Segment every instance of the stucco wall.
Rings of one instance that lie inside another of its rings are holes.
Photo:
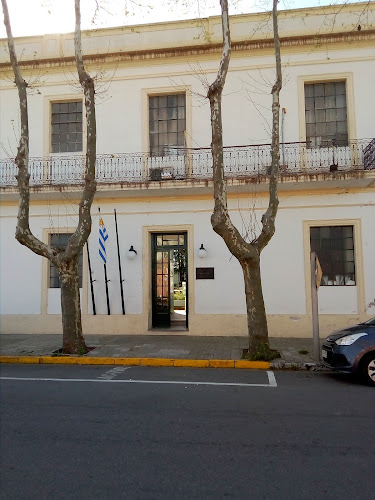
[[[146,333],[150,325],[150,231],[187,229],[189,239],[189,314],[191,334],[246,334],[246,322],[243,279],[240,265],[229,253],[220,237],[213,232],[210,223],[213,202],[211,196],[175,191],[163,192],[158,196],[126,198],[126,192],[101,193],[99,188],[93,209],[93,231],[88,243],[91,253],[97,316],[92,315],[86,253],[84,261],[84,284],[81,295],[84,329],[93,333]],[[219,18],[200,22],[163,24],[132,31],[128,29],[100,30],[83,38],[86,54],[111,51],[142,50],[201,44],[201,53],[187,52],[185,57],[111,59],[87,66],[92,73],[105,69],[104,75],[97,83],[97,150],[99,154],[148,151],[148,93],[185,91],[187,96],[187,123],[186,138],[188,147],[208,147],[211,141],[209,109],[204,80],[213,81],[218,67],[219,53],[204,51],[204,47],[220,40]],[[348,182],[343,189],[331,188],[327,181],[322,190],[306,190],[306,186],[282,191],[275,235],[262,254],[263,288],[271,335],[309,336],[311,332],[309,278],[309,224],[354,224],[355,234],[357,285],[352,287],[320,287],[319,304],[323,332],[375,314],[375,218],[374,191],[370,188],[361,190]],[[367,39],[363,30],[373,28],[375,7],[371,6],[358,39],[348,43],[336,39],[323,44],[312,41],[304,45],[303,36],[307,34],[356,33],[357,16],[352,14],[355,7],[347,6],[341,9],[333,25],[331,8],[313,10],[306,16],[301,12],[280,13],[281,36],[301,36],[301,40],[282,46],[283,82],[280,104],[283,112],[282,140],[288,142],[305,140],[303,86],[305,81],[346,80],[347,87],[348,123],[350,139],[372,138],[374,134],[375,99],[369,99],[375,84],[375,50],[371,37]],[[17,243],[14,236],[17,208],[10,196],[2,201],[0,219],[0,306],[2,332],[61,332],[59,290],[47,289],[48,263]],[[233,52],[223,100],[224,143],[228,146],[270,143],[270,93],[274,78],[274,59],[272,47],[260,44],[258,48]],[[30,136],[30,157],[49,155],[50,101],[79,98],[83,95],[76,80],[74,67],[56,61],[40,69],[27,70],[25,75],[32,83],[29,94]],[[75,196],[63,191],[58,200],[54,191],[53,201],[43,194],[31,207],[31,227],[35,235],[46,240],[49,232],[74,228],[77,221]],[[15,157],[19,131],[19,119],[17,93],[10,79],[0,79],[0,158]],[[259,221],[268,201],[263,194],[255,195],[250,186],[247,193],[229,198],[229,207],[234,221],[245,235]],[[43,58],[65,57],[72,53],[71,34],[17,40],[25,45],[24,60],[35,52]],[[270,25],[266,23],[254,34],[262,16],[238,16],[232,20],[233,41],[261,40],[271,37]],[[97,252],[98,205],[101,210],[108,232],[108,273],[112,315],[106,315],[103,267]],[[127,316],[121,316],[120,294],[113,210],[117,211]],[[215,267],[215,280],[195,280],[196,266]],[[125,257],[131,244],[139,253],[133,262]],[[202,242],[207,250],[207,258],[200,260],[196,252]],[[5,62],[4,42],[0,41],[0,62]]]
[[[204,317],[243,318],[245,313],[244,289],[241,269],[238,263],[229,253],[223,241],[211,230],[210,219],[213,204],[211,199],[164,199],[124,201],[120,199],[108,201],[98,198],[94,210],[93,232],[89,240],[97,312],[99,316],[106,315],[103,266],[98,254],[97,234],[98,228],[98,203],[109,234],[107,245],[109,286],[112,314],[121,315],[119,279],[113,208],[117,211],[120,246],[124,283],[126,311],[129,316],[138,315],[143,325],[135,328],[147,331],[147,317],[151,306],[147,297],[151,276],[146,274],[145,257],[149,258],[149,240],[144,234],[143,227],[153,227],[156,232],[161,227],[173,230],[187,226],[193,228],[188,233],[192,250],[188,258],[192,269],[201,266],[215,268],[215,280],[195,280],[194,273],[190,275],[191,333],[198,333],[205,326]],[[370,192],[358,194],[340,194],[305,196],[286,196],[282,198],[278,215],[276,234],[262,254],[262,278],[267,313],[272,317],[281,317],[281,331],[288,336],[286,318],[294,325],[293,332],[304,337],[307,317],[310,313],[307,263],[309,249],[305,249],[304,234],[306,221],[358,221],[362,238],[355,241],[360,262],[356,262],[357,272],[357,287],[321,287],[319,291],[320,314],[354,317],[374,314],[375,306],[370,304],[375,298],[374,260],[375,232],[370,230],[373,225],[375,211]],[[1,238],[1,313],[5,315],[59,313],[59,291],[46,289],[46,262],[20,245],[12,238]],[[57,230],[74,225],[76,217],[70,205],[65,203],[46,203],[32,209],[31,225],[37,236],[44,237],[49,229]],[[229,205],[233,219],[243,232],[249,228],[249,198],[230,198]],[[11,235],[14,231],[16,206],[1,211],[1,234]],[[85,253],[85,280],[82,292],[82,308],[85,315],[92,312]],[[259,221],[266,200],[258,196],[255,213]],[[138,252],[135,260],[129,261],[126,254],[131,244]],[[199,259],[197,251],[202,242],[207,250],[206,259]],[[109,331],[118,320],[107,320]],[[199,317],[202,321],[193,329]],[[42,310],[46,301],[46,311]]]
[[[153,61],[145,61],[129,65],[107,66],[103,81],[98,81],[97,106],[98,153],[116,153],[148,151],[147,91],[162,89],[164,93],[186,90],[188,95],[187,110],[191,127],[188,123],[186,138],[189,147],[208,147],[211,141],[209,103],[204,97],[208,92],[201,80],[205,78],[210,82],[214,80],[218,65],[217,58],[188,56],[184,59],[166,59],[162,65]],[[348,48],[342,46],[312,47],[308,53],[284,50],[283,55],[283,74],[284,82],[280,100],[281,107],[287,112],[283,115],[284,142],[304,141],[304,118],[303,81],[315,80],[343,79],[347,81],[347,96],[349,135],[352,140],[373,137],[372,117],[375,113],[375,101],[368,98],[375,83],[375,48],[353,45]],[[274,55],[255,51],[254,54],[243,53],[233,56],[223,98],[224,143],[228,146],[265,143],[270,143],[270,111],[271,99],[270,92],[274,78]],[[30,126],[30,156],[40,156],[49,154],[49,111],[50,101],[58,98],[79,98],[81,95],[73,68],[60,71],[47,69],[29,96]],[[16,90],[6,80],[2,80],[0,96],[0,139],[3,147],[0,151],[0,158],[15,156],[19,125],[17,97]],[[94,74],[97,68],[90,68]]]

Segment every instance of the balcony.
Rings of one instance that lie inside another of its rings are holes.
[[[96,169],[96,178],[99,185],[113,185],[117,184],[138,187],[145,184],[161,184],[170,181],[177,182],[210,181],[212,177],[212,157],[210,149],[170,149],[169,154],[161,157],[151,156],[146,153],[109,154],[97,156]],[[309,148],[304,142],[280,144],[280,177],[284,182],[297,180],[301,177],[315,179],[320,175],[334,179],[338,176],[345,178],[357,177],[371,170],[375,170],[375,139],[353,140],[346,146],[336,146],[320,148]],[[39,191],[42,187],[78,187],[83,184],[84,172],[84,156],[52,156],[41,158],[29,158],[30,186]],[[267,144],[224,148],[225,177],[229,180],[262,183],[269,175],[271,160],[271,146]],[[14,188],[17,184],[15,176],[18,170],[13,159],[0,160],[0,188]]]

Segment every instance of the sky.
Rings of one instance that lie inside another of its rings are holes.
[[[219,0],[97,0],[102,6],[93,25],[93,19],[96,4],[95,0],[81,0],[82,24],[82,29],[88,29],[168,21],[210,16],[220,14]],[[25,36],[55,33],[64,33],[74,31],[74,0],[8,0],[8,7],[14,36]],[[230,14],[237,14],[270,10],[271,0],[232,0],[230,7]],[[280,0],[279,9],[301,8],[338,3],[344,3],[345,0]],[[1,14],[0,31],[0,38],[5,38],[6,34]]]

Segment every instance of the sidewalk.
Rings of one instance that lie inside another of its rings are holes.
[[[174,335],[153,335],[85,335],[87,345],[95,348],[85,355],[85,364],[90,364],[90,358],[93,364],[107,358],[123,360],[126,365],[126,359],[154,359],[156,364],[156,360],[241,360],[243,349],[248,346],[248,337],[225,337]],[[0,337],[0,356],[5,357],[50,357],[61,347],[62,335],[22,334],[4,335],[3,333]],[[270,348],[280,351],[280,357],[271,362],[270,366],[275,369],[317,369],[321,367],[313,361],[313,339],[285,338],[270,338]],[[231,366],[229,362],[226,366]]]

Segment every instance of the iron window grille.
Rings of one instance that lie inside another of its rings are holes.
[[[80,99],[79,101],[57,102],[51,104],[51,152],[54,153],[77,152],[83,152],[83,132],[82,102]]]
[[[307,147],[317,147],[348,146],[347,110],[346,95],[346,84],[343,80],[338,82],[330,82],[305,84],[305,105],[306,137]]]
[[[175,94],[171,95],[149,96],[149,134],[150,156],[160,156],[179,155],[184,154],[185,144],[186,116],[186,98],[185,94]]]
[[[61,249],[65,249],[67,246],[68,240],[72,233],[50,233],[50,243],[53,247]],[[55,266],[49,261],[49,288],[61,288],[58,272]],[[83,261],[83,253],[81,252],[78,263],[79,279],[79,287],[82,288],[82,283]]]
[[[325,226],[320,227],[310,227],[310,237],[311,251],[316,252],[321,265],[323,274],[321,286],[341,286],[356,285],[354,246],[353,226]]]

